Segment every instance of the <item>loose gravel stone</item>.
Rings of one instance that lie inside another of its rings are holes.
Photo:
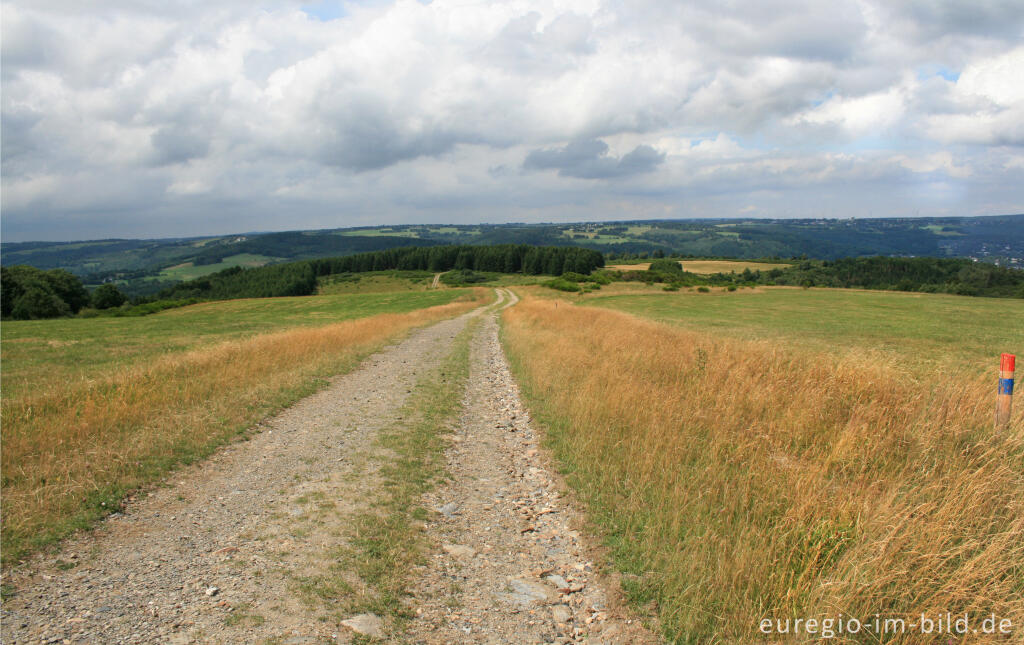
[[[351,629],[356,633],[371,637],[380,639],[385,638],[385,634],[382,620],[377,616],[373,614],[361,614],[341,622],[341,624]]]

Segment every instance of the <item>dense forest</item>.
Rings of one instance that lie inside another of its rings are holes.
[[[960,259],[871,257],[867,258],[846,258],[833,261],[804,261],[774,276],[772,271],[762,274],[761,282],[787,285],[877,289],[994,297],[1024,297],[1024,271],[1005,268],[982,262]]]
[[[559,275],[566,272],[588,273],[604,265],[603,255],[596,251],[575,247],[537,247],[525,245],[496,245],[492,246],[454,246],[406,247],[339,257],[318,259],[246,269],[236,267],[165,289],[156,296],[160,299],[179,299],[192,298],[215,299],[309,295],[315,292],[318,277],[336,274],[391,270],[425,270],[435,272],[454,270],[486,271],[490,272]]]
[[[370,252],[409,245],[411,239],[400,237],[373,236],[366,237],[331,234],[325,235],[306,232],[281,232],[249,236],[240,241],[230,240],[226,243],[208,244],[191,259],[195,265],[217,264],[230,256],[245,253],[277,258],[300,259]]]

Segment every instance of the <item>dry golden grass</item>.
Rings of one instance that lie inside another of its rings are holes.
[[[640,604],[653,603],[667,636],[680,643],[781,642],[756,632],[762,618],[901,617],[916,620],[921,613],[969,613],[975,626],[991,613],[1012,621],[1017,643],[1024,627],[1024,440],[1019,410],[1009,432],[993,432],[994,377],[973,371],[912,373],[894,362],[831,357],[767,342],[726,339],[656,323],[621,313],[528,297],[505,314],[504,337],[516,372],[535,413],[548,427],[549,442],[607,541],[628,592]],[[935,636],[909,632],[886,640],[862,635],[835,642],[933,643]]]
[[[684,270],[692,273],[701,274],[740,272],[748,268],[752,271],[768,271],[775,268],[788,268],[790,264],[765,263],[734,260],[681,260]],[[646,271],[650,266],[650,262],[645,263],[610,265],[606,269],[625,271]]]
[[[323,383],[322,379],[350,367],[377,348],[412,328],[457,315],[480,305],[490,297],[489,290],[477,289],[472,298],[402,314],[385,314],[323,326],[270,333],[166,356],[147,364],[121,368],[106,379],[69,386],[58,384],[46,391],[3,400],[2,499],[4,562],[88,524],[117,505],[126,491],[154,480],[176,464],[202,457],[267,414],[311,392]]]

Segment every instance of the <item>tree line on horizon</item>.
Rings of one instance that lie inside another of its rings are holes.
[[[318,278],[335,274],[393,270],[416,270],[438,272],[461,270],[536,275],[559,275],[565,272],[587,273],[604,266],[604,257],[600,252],[578,247],[540,247],[525,245],[501,245],[485,246],[453,245],[449,246],[405,247],[338,257],[316,259],[244,269],[236,267],[176,285],[159,292],[155,298],[165,300],[295,296],[310,295],[316,292]]]
[[[27,320],[77,315],[99,315],[99,310],[113,310],[115,315],[141,315],[204,300],[312,295],[317,290],[318,278],[329,275],[394,270],[445,272],[449,271],[585,277],[605,265],[601,252],[579,247],[540,247],[527,245],[453,246],[405,247],[339,257],[308,260],[250,268],[236,267],[166,288],[157,295],[128,302],[126,297],[112,284],[103,284],[89,293],[79,278],[62,269],[44,270],[24,265],[2,267],[0,301],[3,319]],[[783,285],[808,287],[861,288],[993,297],[1024,298],[1024,271],[964,259],[883,257],[882,256],[833,260],[803,260],[790,267],[706,276],[666,268],[679,265],[677,260],[656,260],[649,271],[607,272],[617,280],[665,283],[671,287],[713,285],[728,286]]]
[[[701,275],[685,272],[686,260],[682,261],[682,271],[670,269],[673,265],[678,267],[678,260],[653,260],[648,271],[621,272],[619,280],[665,283],[677,286],[783,286],[853,288],[991,297],[1024,298],[1024,271],[966,259],[921,257],[912,258],[875,256],[834,260],[804,260],[784,269],[754,270],[748,268],[741,272]]]

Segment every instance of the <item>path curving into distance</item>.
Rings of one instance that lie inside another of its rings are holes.
[[[376,628],[385,642],[444,643],[625,643],[658,641],[620,610],[615,596],[597,576],[595,558],[578,531],[580,516],[561,495],[510,373],[498,340],[497,312],[518,300],[512,292],[500,288],[496,304],[420,330],[367,359],[356,370],[333,379],[329,386],[264,422],[251,440],[229,445],[204,462],[176,471],[167,482],[94,530],[64,542],[59,549],[5,575],[10,593],[2,606],[2,643],[348,643],[358,636],[316,583],[332,570],[341,578],[337,556],[350,539],[354,517],[372,511],[380,483],[380,434],[403,423],[419,382],[434,377],[468,328],[469,371],[446,460],[450,480],[426,495],[424,503],[435,510],[424,524],[427,563],[411,570],[411,595],[403,601],[411,618],[399,622],[385,615]],[[352,593],[360,592],[359,579],[350,579]]]

